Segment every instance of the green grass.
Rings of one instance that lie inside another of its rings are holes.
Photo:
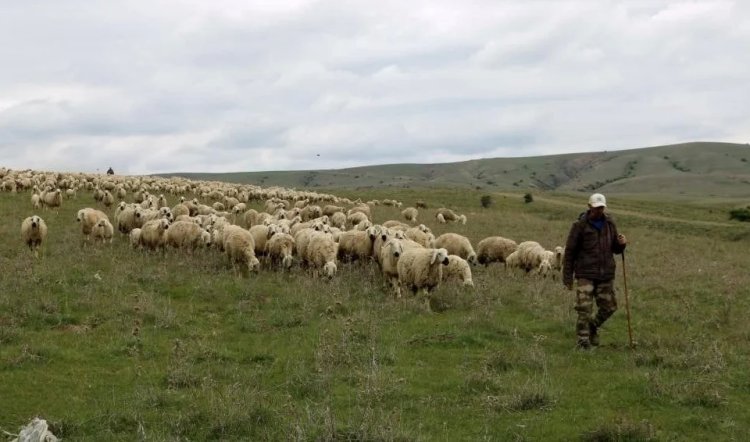
[[[747,272],[750,226],[719,215],[739,202],[727,200],[708,207],[693,201],[611,198],[610,207],[631,243],[627,252],[628,284],[637,348],[628,349],[621,269],[618,257],[619,311],[602,327],[602,346],[591,353],[575,351],[573,297],[558,280],[530,278],[495,266],[473,268],[476,291],[444,285],[433,295],[431,315],[413,297],[394,301],[374,266],[341,265],[334,281],[313,280],[296,267],[290,274],[264,270],[247,278],[237,277],[221,254],[211,249],[188,255],[172,250],[155,253],[132,250],[122,236],[107,246],[83,244],[74,216],[77,209],[95,204],[89,193],[80,192],[77,200],[67,200],[59,212],[39,211],[51,233],[37,261],[19,240],[20,221],[33,213],[28,194],[0,194],[0,428],[13,432],[37,415],[50,421],[54,433],[69,440],[644,440],[743,440],[750,420],[750,384],[747,363],[750,351],[750,277]],[[451,230],[468,236],[474,244],[488,235],[503,235],[519,241],[532,239],[549,248],[563,243],[572,220],[583,210],[586,196],[561,193],[534,193],[534,203],[523,203],[524,190],[513,194],[459,189],[383,189],[336,192],[342,196],[428,202],[419,217],[439,234]],[[436,225],[433,211],[443,205],[468,215],[468,225]],[[377,222],[398,217],[398,209],[380,206],[372,209]],[[493,206],[481,208],[480,196],[491,193]]]

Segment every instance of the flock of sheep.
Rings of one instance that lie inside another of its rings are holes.
[[[170,178],[109,176],[78,174],[23,172],[0,169],[0,190],[15,192],[30,190],[32,207],[57,210],[63,203],[63,195],[73,200],[81,189],[92,192],[95,206],[79,209],[76,218],[85,240],[111,244],[116,231],[128,238],[133,247],[149,250],[171,247],[192,252],[199,248],[214,247],[226,254],[232,265],[246,276],[260,268],[289,269],[297,263],[317,276],[335,277],[340,261],[375,262],[396,297],[401,297],[402,289],[428,294],[442,282],[455,281],[473,287],[471,265],[497,263],[542,275],[554,275],[561,270],[563,249],[545,250],[538,242],[528,241],[519,243],[496,235],[478,241],[476,251],[467,237],[456,233],[447,233],[435,237],[428,226],[418,223],[419,209],[410,206],[400,212],[404,220],[388,220],[379,225],[373,222],[372,209],[381,204],[400,208],[403,203],[392,200],[361,202],[315,192]],[[24,242],[36,256],[48,233],[47,225],[37,214],[22,221],[21,234]],[[434,216],[437,223],[456,222],[466,224],[467,217],[446,208],[439,208]],[[180,202],[170,208],[164,194],[178,195]],[[248,207],[252,202],[263,203],[262,212]]]

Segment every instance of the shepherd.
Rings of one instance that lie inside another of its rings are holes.
[[[588,208],[571,227],[566,244],[563,269],[563,282],[568,290],[573,290],[574,277],[577,281],[575,310],[579,313],[576,325],[577,347],[581,349],[588,349],[599,344],[599,328],[617,309],[614,285],[616,264],[614,254],[623,254],[627,243],[626,237],[618,232],[614,220],[605,212],[606,204],[605,196],[598,192],[589,197]],[[596,315],[592,317],[594,300],[596,301],[597,309]]]

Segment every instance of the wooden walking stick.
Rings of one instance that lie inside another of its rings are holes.
[[[628,330],[629,344],[631,349],[634,349],[634,343],[632,333],[631,319],[631,315],[629,303],[629,298],[627,284],[626,269],[625,252],[623,249],[622,254],[623,282],[624,284],[625,299],[626,313]]]

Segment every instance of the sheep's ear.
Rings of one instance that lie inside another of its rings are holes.
[[[434,264],[437,258],[439,251],[438,249],[434,249],[432,253],[430,264]]]

